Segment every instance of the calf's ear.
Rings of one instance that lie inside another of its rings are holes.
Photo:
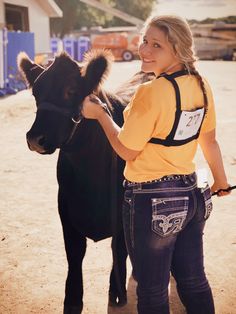
[[[34,82],[39,75],[44,71],[44,68],[39,65],[38,65],[31,60],[25,52],[20,52],[17,57],[17,60],[18,68],[29,87],[32,87]]]
[[[86,95],[88,95],[95,91],[103,82],[106,78],[108,76],[111,64],[114,58],[111,52],[107,50],[91,50],[90,52],[86,53],[81,71],[81,73],[84,78],[85,83]]]

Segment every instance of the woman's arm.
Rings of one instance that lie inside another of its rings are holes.
[[[214,130],[204,133],[200,134],[199,138],[198,140],[202,150],[205,158],[209,166],[213,176],[214,182],[211,188],[212,193],[221,189],[227,189],[229,186],[226,176],[225,172],[221,153],[220,148],[215,136],[215,128]],[[231,192],[221,192],[217,195],[221,196],[229,194]]]
[[[140,151],[131,150],[123,145],[118,138],[118,135],[120,131],[120,128],[104,110],[99,103],[100,100],[94,96],[87,96],[83,102],[83,106],[82,113],[85,118],[92,119],[97,119],[104,131],[111,145],[116,152],[120,157],[126,161],[133,160],[139,155]]]

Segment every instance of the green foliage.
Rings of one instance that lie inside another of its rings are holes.
[[[115,8],[126,13],[134,16],[140,19],[145,21],[149,16],[151,13],[153,8],[157,1],[153,0],[138,0],[134,1],[130,0],[116,0],[115,3]],[[130,25],[129,23],[122,20],[116,17],[114,17],[112,21],[107,25],[105,26],[115,26],[126,25]]]
[[[77,11],[77,20],[74,26],[74,29],[82,29],[80,28],[85,27],[89,28],[93,26],[103,26],[110,23],[109,22],[113,20],[113,16],[104,12],[93,7],[78,1],[79,3]],[[113,6],[112,4],[112,0],[107,0],[102,2],[111,5],[109,6]]]
[[[56,2],[63,12],[63,17],[61,18],[52,18],[50,19],[50,23],[51,33],[54,34],[58,35],[62,38],[65,34],[71,31],[76,23],[77,17],[78,0],[71,0],[67,1],[63,0],[58,0],[54,1]]]
[[[129,23],[122,20],[93,7],[89,5],[85,4],[78,0],[55,0],[58,5],[63,11],[63,18],[50,18],[51,33],[58,35],[62,38],[66,34],[70,33],[73,29],[80,29],[83,27],[89,28],[93,26],[99,26],[106,27],[115,26],[130,25]],[[99,0],[103,3],[129,14],[145,21],[151,13],[154,5],[156,4],[156,0]],[[226,17],[218,18],[216,19],[208,18],[201,21],[193,20],[189,20],[190,23],[213,23],[217,21],[221,21],[230,24],[236,23],[236,16],[230,16]]]
[[[66,34],[70,33],[74,29],[80,29],[83,27],[99,26],[106,27],[113,26],[130,25],[129,23],[122,20],[93,7],[89,5],[83,3],[78,0],[54,0],[63,11],[63,18],[50,18],[51,33],[58,35],[62,38]],[[132,15],[143,20],[145,20],[151,13],[153,6],[156,2],[156,0],[135,0],[137,1],[129,0],[99,0],[103,3],[113,7],[124,12]]]
[[[193,20],[189,20],[190,25],[191,24],[195,23],[204,24],[212,24],[216,22],[223,22],[227,24],[236,24],[236,16],[226,16],[228,17],[214,18],[207,18],[205,19],[200,21],[192,19]]]

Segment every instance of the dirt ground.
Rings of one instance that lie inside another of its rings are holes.
[[[34,100],[29,91],[23,91],[15,95],[0,99],[0,141],[1,145],[0,162],[0,314],[25,314],[32,313],[55,314],[62,313],[65,280],[67,267],[61,227],[57,211],[56,154],[49,156],[42,156],[28,150],[25,139],[25,134],[33,122],[35,109]],[[217,314],[231,314],[236,313],[236,230],[235,226],[236,200],[236,191],[229,196],[224,198],[213,197],[214,208],[205,230],[205,262],[206,270],[214,295]],[[236,62],[200,62],[199,67],[201,71],[208,79],[212,85],[215,96],[218,126],[218,140],[221,147],[227,173],[231,184],[236,184],[236,111],[235,107],[236,91]],[[128,263],[129,274],[127,283],[129,300],[127,305],[121,309],[113,309],[107,306],[107,293],[111,260],[110,239],[96,243],[88,240],[88,246],[85,260],[83,264],[84,272],[84,314],[136,314],[135,282],[129,277],[131,270]],[[107,83],[107,88],[113,89],[138,69],[139,63],[135,61],[130,63],[115,63]],[[177,298],[173,281],[171,287],[171,308],[173,314],[185,313]],[[198,168],[207,167],[200,151],[196,159]]]

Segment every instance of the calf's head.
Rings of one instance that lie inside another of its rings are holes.
[[[37,109],[35,120],[31,128],[26,135],[28,146],[32,150],[42,154],[50,154],[67,142],[71,135],[74,128],[74,123],[80,118],[81,104],[85,97],[99,88],[99,86],[107,75],[112,58],[111,54],[107,51],[101,50],[87,53],[83,65],[80,66],[65,53],[60,54],[49,67],[45,69],[35,63],[24,53],[18,54],[18,66],[25,80],[32,89],[33,96],[35,97]]]

